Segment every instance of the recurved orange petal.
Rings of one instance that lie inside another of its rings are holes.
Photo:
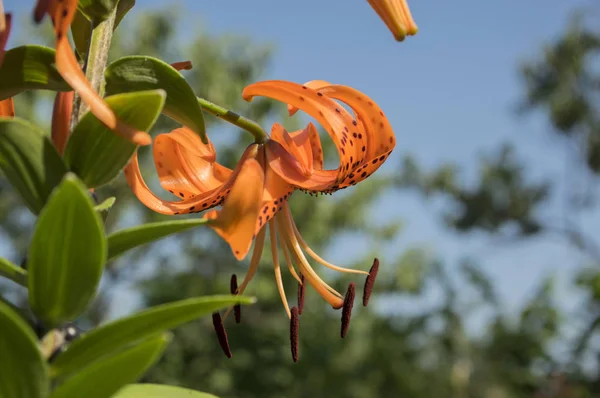
[[[4,16],[5,25],[3,30],[0,30],[0,66],[2,65],[4,57],[5,48],[10,34],[12,23],[12,15],[8,13],[6,14],[0,14]]]
[[[172,215],[194,213],[201,212],[221,204],[230,191],[233,183],[241,168],[241,166],[246,159],[256,157],[257,149],[257,145],[253,144],[248,147],[242,156],[240,162],[227,181],[214,189],[180,201],[168,201],[160,198],[150,190],[143,178],[139,165],[137,153],[135,153],[130,162],[124,169],[125,176],[132,191],[141,202],[153,211],[163,214]]]
[[[151,138],[147,133],[135,129],[119,120],[100,96],[96,93],[87,80],[75,56],[69,41],[67,33],[77,8],[77,0],[51,0],[48,6],[48,12],[53,20],[56,37],[56,64],[59,72],[63,78],[80,96],[89,107],[92,113],[109,128],[126,139],[138,145],[147,145],[151,144]]]
[[[285,181],[294,186],[305,190],[322,192],[336,189],[337,180],[339,176],[338,170],[321,170],[313,169],[312,174],[308,177],[299,171],[301,169],[297,160],[282,147],[277,141],[269,140],[266,145],[266,150],[267,162],[270,168]]]
[[[46,13],[48,12],[50,4],[52,0],[38,0],[35,7],[34,12],[34,20],[37,24],[38,23],[42,21]]]
[[[264,170],[255,159],[249,158],[243,162],[240,171],[224,204],[222,210],[218,211],[214,210],[206,214],[205,218],[211,220],[209,226],[230,245],[233,253],[238,260],[242,260],[247,254],[250,249],[255,233],[255,227],[261,204],[264,184]]]
[[[186,127],[182,127],[174,130],[169,133],[159,135],[155,140],[153,147],[154,160],[162,187],[173,194],[182,198],[189,198],[212,190],[224,184],[231,177],[231,170],[217,163],[214,147],[210,141],[205,145],[198,136]]]
[[[74,93],[72,90],[68,92],[58,92],[55,98],[53,110],[51,136],[52,140],[58,152],[62,155],[64,151],[70,132],[70,125],[72,113]]]
[[[14,103],[12,98],[9,98],[4,100],[0,101],[0,117],[14,117],[15,115]]]
[[[295,132],[291,134],[286,131],[281,124],[276,123],[272,126],[271,135],[271,139],[280,143],[286,150],[289,153],[297,159],[300,166],[300,172],[308,177],[312,174],[313,166],[313,161],[312,146],[310,141],[311,133],[311,129],[316,130],[312,123],[309,124],[306,129]]]
[[[244,99],[250,100],[255,96],[263,96],[275,99],[301,109],[314,118],[325,128],[337,147],[340,159],[340,166],[337,171],[339,175],[336,182],[343,180],[349,173],[352,166],[366,150],[363,136],[351,137],[358,124],[346,110],[332,99],[309,87],[286,81],[264,81],[247,86],[242,93]]]
[[[181,62],[176,62],[171,64],[171,66],[175,69],[179,71],[182,70],[191,70],[192,68],[192,62],[190,61],[179,61]]]

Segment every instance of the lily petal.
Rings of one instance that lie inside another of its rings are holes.
[[[0,30],[0,66],[2,65],[4,57],[5,48],[10,34],[12,23],[12,16],[9,12],[5,14],[1,14],[4,16],[5,24],[4,30]]]
[[[210,191],[179,201],[167,201],[160,198],[151,191],[144,180],[139,167],[137,151],[133,156],[130,162],[124,169],[124,173],[128,183],[132,191],[143,204],[154,211],[163,214],[172,215],[193,213],[197,213],[211,208],[221,204],[230,191],[232,185],[241,168],[242,164],[247,158],[256,156],[256,149],[257,145],[253,144],[248,147],[242,156],[240,163],[231,174],[229,180],[221,186]]]
[[[336,186],[339,175],[338,170],[313,170],[313,173],[308,177],[299,171],[301,168],[297,160],[282,147],[284,146],[273,140],[269,140],[266,146],[267,163],[272,170],[279,176],[288,183],[299,188],[310,191],[326,191]]]
[[[37,24],[38,23],[42,21],[50,6],[50,4],[51,0],[38,0],[35,7],[34,12],[34,20]]]
[[[280,143],[286,150],[289,153],[297,159],[300,166],[300,172],[308,177],[312,174],[313,164],[312,146],[310,141],[311,133],[311,129],[317,131],[311,122],[306,129],[297,131],[291,134],[286,131],[281,124],[276,123],[272,126],[271,135],[271,139]]]
[[[333,100],[311,88],[287,81],[264,81],[247,86],[243,91],[242,95],[244,99],[249,101],[255,96],[265,96],[299,108],[314,118],[325,128],[337,147],[340,160],[337,182],[341,181],[349,174],[351,166],[356,162],[361,153],[366,152],[366,136],[351,137],[358,124],[347,111]],[[302,185],[298,187],[308,189]]]
[[[255,159],[249,158],[243,162],[241,169],[225,202],[221,211],[213,210],[203,216],[211,221],[209,225],[220,236],[229,243],[234,255],[238,260],[242,260],[247,254],[250,249],[255,233],[255,225],[259,213],[264,183],[264,174],[263,169]]]
[[[264,172],[264,189],[262,195],[262,200],[260,206],[260,211],[256,220],[255,231],[256,233],[274,218],[275,214],[282,210],[283,206],[295,188],[283,179],[269,166],[266,150],[259,154],[257,159],[263,168]]]
[[[351,169],[353,170],[340,185],[341,188],[360,182],[375,172],[394,149],[396,144],[395,136],[392,128],[388,120],[383,112],[373,100],[359,91],[347,86],[339,85],[329,85],[320,87],[318,91],[329,97],[340,101],[348,105],[355,113],[359,121],[358,134],[363,134],[366,138],[366,151],[359,159],[359,163]]]
[[[89,107],[91,112],[103,123],[109,128],[126,139],[138,145],[150,145],[151,137],[146,133],[133,128],[120,121],[100,96],[96,93],[87,80],[75,56],[69,41],[67,33],[77,8],[77,0],[52,0],[48,7],[48,11],[54,22],[56,38],[56,63],[57,69],[63,78],[80,96]]]
[[[70,125],[72,113],[74,93],[72,90],[68,92],[58,92],[55,98],[53,110],[51,136],[52,140],[58,152],[62,155],[66,146],[70,131]]]
[[[215,162],[216,158],[214,147],[210,141],[206,144],[202,143],[201,139],[188,128],[184,127],[173,130],[169,133],[159,135],[155,140],[153,148],[154,160],[162,187],[173,194],[182,198],[187,198],[213,190],[224,184],[231,176],[231,170]]]

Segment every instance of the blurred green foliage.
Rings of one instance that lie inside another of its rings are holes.
[[[455,268],[461,275],[450,274],[443,258],[422,248],[413,248],[393,258],[384,257],[370,307],[355,306],[349,337],[339,339],[339,313],[332,311],[309,289],[300,328],[300,362],[292,363],[289,351],[289,328],[273,279],[270,256],[265,254],[258,274],[247,292],[260,298],[256,305],[243,309],[242,324],[226,323],[233,354],[231,361],[224,358],[208,319],[177,328],[165,355],[142,381],[186,386],[226,397],[369,397],[586,398],[600,395],[600,382],[596,370],[600,352],[592,344],[600,323],[600,255],[593,238],[572,227],[557,233],[590,258],[589,267],[582,263],[576,287],[585,294],[585,302],[575,314],[562,314],[553,297],[553,279],[542,280],[518,311],[506,309],[491,280],[477,267],[477,259],[468,259]],[[432,171],[420,168],[417,155],[404,158],[392,174],[381,171],[363,183],[339,195],[315,198],[297,193],[291,198],[292,211],[304,239],[319,253],[326,251],[343,236],[357,235],[368,250],[349,265],[367,270],[374,256],[397,239],[401,231],[399,220],[376,226],[368,217],[382,194],[398,197],[411,188],[427,197],[441,195],[452,209],[441,216],[457,234],[476,230],[522,240],[558,232],[539,215],[539,209],[556,193],[553,181],[531,181],[518,155],[518,142],[495,149],[496,155],[482,159],[476,183],[465,187],[459,178],[461,170],[451,163]],[[245,37],[217,37],[201,32],[184,44],[175,38],[176,9],[147,11],[138,6],[118,29],[111,58],[133,54],[156,56],[168,62],[191,60],[195,68],[183,72],[197,94],[265,124],[279,117],[290,127],[295,124],[285,116],[285,109],[266,101],[254,102],[251,109],[240,97],[242,87],[263,77],[272,50]],[[107,309],[129,306],[127,300],[139,298],[145,307],[194,296],[229,292],[229,274],[244,274],[248,263],[238,264],[224,243],[211,232],[197,229],[123,256],[111,263],[102,294],[93,309],[78,323],[86,328],[109,317]],[[599,71],[591,66],[597,61],[600,34],[576,22],[565,33],[522,69],[525,102],[522,109],[540,109],[547,115],[552,131],[584,144],[580,156],[587,165],[580,173],[596,173],[600,168]],[[4,180],[0,178],[0,233],[17,264],[29,244],[34,221]],[[146,210],[129,191],[122,176],[97,192],[100,198],[118,197],[106,223],[110,228],[166,218]],[[250,138],[207,115],[208,135],[217,142],[219,161],[232,165]],[[34,115],[41,100],[35,94],[25,93],[17,104],[19,114]],[[480,334],[472,332],[471,321],[485,311],[488,321]],[[325,273],[335,287],[345,286],[352,278]],[[423,305],[423,298],[433,289],[441,297],[434,305]],[[160,133],[174,126],[174,122],[162,117],[154,130]],[[574,202],[573,212],[595,203],[595,199]],[[297,284],[289,277],[284,282],[291,298]],[[150,175],[153,169],[147,156],[142,156],[145,174]],[[562,333],[567,325],[578,325],[574,337]],[[11,294],[19,304],[19,291]],[[585,364],[595,370],[584,372]]]

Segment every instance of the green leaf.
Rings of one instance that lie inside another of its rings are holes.
[[[7,305],[0,300],[0,397],[17,397],[38,398],[47,396],[49,387],[47,367],[37,346],[35,335],[23,319]]]
[[[89,20],[94,22],[96,24],[108,18],[113,10],[119,1],[120,0],[79,0],[77,7],[80,12]]]
[[[78,9],[71,25],[71,30],[76,49],[82,60],[86,56],[89,48],[92,31],[92,21],[79,9]],[[117,29],[118,26],[127,13],[135,4],[135,0],[119,0],[117,7],[115,21],[113,27],[113,31]]]
[[[83,312],[95,295],[106,259],[106,243],[102,223],[84,186],[75,176],[69,173],[51,196],[46,207],[42,211],[36,226],[28,254],[29,290],[29,300],[32,308],[36,314],[44,323],[46,327],[56,326],[66,321],[72,320]]]
[[[106,398],[111,396],[126,384],[137,381],[160,357],[166,348],[170,340],[170,335],[166,333],[152,338],[101,359],[84,368],[55,389],[50,398],[71,398],[75,397],[96,398]]]
[[[0,258],[0,275],[13,281],[23,286],[27,286],[27,271],[22,268],[3,258]]]
[[[235,304],[252,304],[254,300],[246,297],[224,296],[213,296],[188,299],[153,307],[149,309],[139,312],[132,316],[114,321],[94,329],[73,342],[66,351],[60,354],[51,365],[51,374],[55,377],[63,376],[75,372],[86,364],[110,353],[120,350],[124,347],[152,335],[181,325],[219,310]]]
[[[136,149],[136,145],[118,136],[101,122],[92,114],[88,111],[78,123],[68,141],[64,155],[64,159],[70,170],[77,174],[88,187],[98,187],[112,181],[128,162]],[[161,89],[131,93],[118,94],[104,99],[108,105],[122,121],[133,127],[142,131],[148,131],[152,127],[159,115],[165,101],[165,93]]]
[[[135,0],[120,0],[117,6],[116,16],[114,25],[114,29],[115,31],[118,26],[122,20],[125,16],[135,5]]]
[[[175,233],[181,232],[207,223],[206,219],[201,218],[197,219],[191,219],[150,223],[145,224],[138,226],[121,230],[113,233],[108,236],[108,260],[112,259],[131,249],[163,238]]]
[[[108,215],[109,211],[112,207],[116,201],[116,197],[109,197],[101,203],[100,204],[95,206],[94,208],[96,212],[98,212],[104,222],[105,222]]]
[[[214,395],[183,388],[165,385],[153,384],[133,384],[125,387],[118,391],[112,398],[219,398]]]
[[[40,128],[24,120],[17,118],[0,118],[0,168],[12,185],[20,194],[28,207],[34,214],[38,214],[46,202],[54,187],[59,184],[67,169],[55,148],[49,139]]]
[[[203,142],[207,142],[205,131],[205,124],[202,110],[192,89],[180,73],[168,64],[158,59],[145,56],[129,56],[118,59],[109,65],[105,73],[107,94],[154,89],[162,89],[166,91],[167,97],[163,113],[193,130],[201,137]]]
[[[6,99],[26,90],[35,89],[41,89],[57,91],[68,91],[72,90],[66,82],[62,79],[55,66],[55,51],[47,47],[35,45],[26,45],[13,48],[7,51],[4,56],[4,60],[0,68],[0,100]]]

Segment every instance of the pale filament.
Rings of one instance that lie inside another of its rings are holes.
[[[300,268],[300,270],[310,284],[321,296],[325,300],[334,308],[338,308],[342,306],[343,302],[343,297],[323,281],[310,266],[296,240],[291,227],[289,220],[285,217],[285,213],[281,213],[277,215],[276,220],[280,229],[280,235],[283,244],[287,245],[290,252],[295,259],[297,264]]]
[[[279,293],[286,312],[290,320],[291,318],[291,313],[286,296],[283,284],[281,272],[278,255],[277,236],[277,231],[275,222],[273,219],[269,221],[270,240],[272,252],[272,259],[273,263],[276,282]]]
[[[281,247],[289,270],[293,277],[297,280],[300,285],[304,284],[303,283],[296,271],[291,260],[289,252],[287,248],[283,243]]]
[[[259,232],[256,238],[255,243],[254,249],[248,271],[247,272],[242,283],[238,288],[237,295],[241,295],[245,290],[247,286],[252,279],[255,275],[257,271],[259,265],[263,250],[265,237],[266,227],[263,227]],[[223,322],[227,317],[234,306],[230,306],[223,317]]]
[[[299,267],[303,266],[307,267],[314,276],[329,292],[338,297],[344,299],[342,295],[329,285],[315,272],[306,258],[295,236],[291,227],[293,220],[291,214],[283,212],[281,215],[280,222],[285,226],[285,230],[288,237],[286,243],[295,261]]]
[[[284,207],[284,211],[288,212],[288,217],[291,221],[292,226],[294,234],[299,244],[306,253],[312,258],[319,263],[326,267],[339,272],[348,273],[361,274],[366,275],[370,274],[367,271],[345,268],[337,266],[326,261],[313,251],[303,239],[300,234],[294,222],[288,205],[285,202]]]

